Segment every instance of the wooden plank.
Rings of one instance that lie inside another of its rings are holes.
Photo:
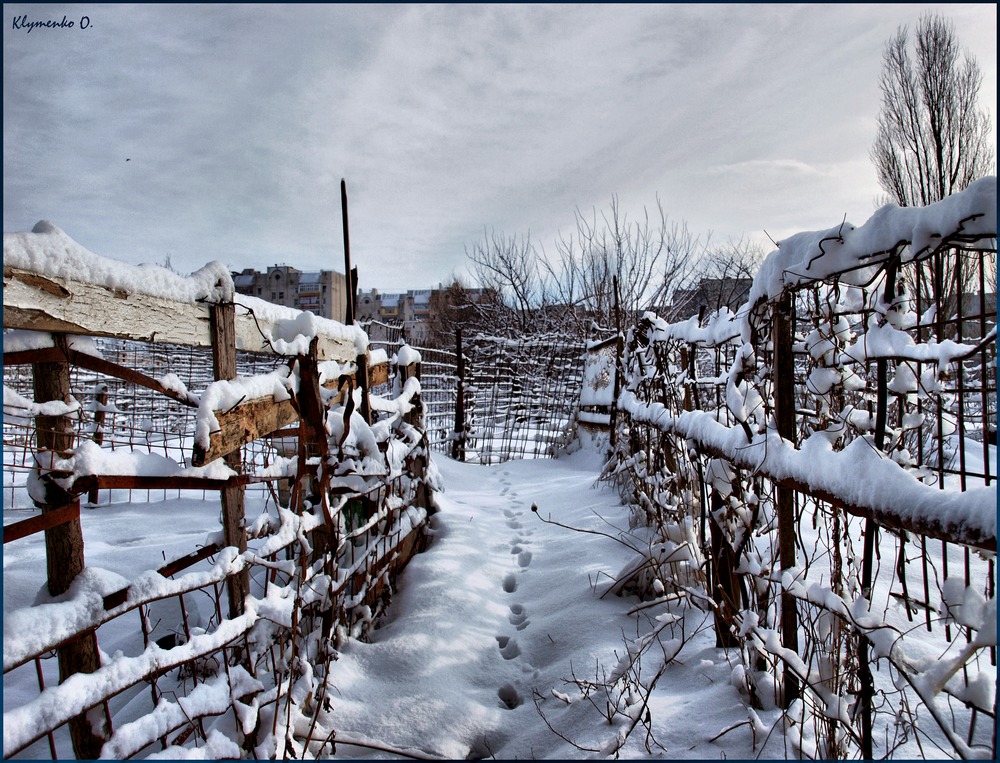
[[[168,299],[158,296],[128,292],[75,280],[45,276],[14,268],[3,268],[3,327],[102,337],[107,337],[202,347],[212,347],[208,306]],[[267,353],[275,353],[269,341],[274,332],[274,322],[254,317],[241,308],[235,318],[235,347],[239,350]],[[318,360],[353,361],[357,353],[353,340],[320,335],[316,350]]]
[[[197,408],[199,404],[197,397],[190,393],[183,395],[165,386],[157,380],[133,369],[111,362],[101,358],[70,349],[69,354],[70,363],[83,368],[127,381],[160,393],[184,405]]]
[[[80,515],[80,502],[74,502],[57,509],[3,526],[3,543],[5,544],[74,520],[78,520]]]
[[[108,337],[127,338],[156,342],[168,342],[197,346],[210,346],[208,310],[202,305],[180,302],[143,294],[134,294],[69,279],[47,277],[14,268],[3,268],[4,327]]]
[[[231,453],[243,446],[279,430],[299,420],[299,415],[291,400],[276,402],[269,396],[248,401],[227,412],[217,412],[216,416],[220,427],[219,431],[211,433],[209,447],[205,449],[196,444],[192,456],[192,465],[198,467]]]
[[[107,475],[85,475],[77,478],[68,490],[73,493],[81,494],[94,489],[104,490],[125,489],[152,490],[221,490],[232,485],[245,485],[278,480],[283,477],[265,477],[241,474],[227,479],[215,479],[187,476]]]
[[[216,543],[204,547],[172,561],[161,567],[156,571],[162,576],[169,577],[217,553],[224,547],[220,544]],[[123,604],[127,599],[130,585],[103,597],[104,610],[111,610]]]
[[[54,347],[48,347],[29,350],[6,352],[3,353],[3,367],[22,365],[29,365],[38,363],[53,362],[57,362],[65,359],[61,351]]]
[[[387,360],[386,362],[368,367],[368,379],[369,387],[374,387],[386,383],[389,379],[389,364]]]
[[[256,440],[273,434],[286,427],[299,421],[299,414],[292,400],[276,402],[269,396],[247,401],[227,411],[216,411],[215,415],[219,425],[219,430],[210,434],[210,441],[207,450],[195,445],[192,456],[192,465],[198,467],[224,456]],[[388,379],[388,363],[376,365],[371,370],[382,383]],[[328,379],[322,386],[327,389],[336,389],[339,380]],[[342,392],[330,398],[328,404],[340,403]]]

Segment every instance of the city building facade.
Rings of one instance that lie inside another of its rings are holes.
[[[311,312],[320,316],[344,322],[346,315],[347,293],[347,280],[343,274],[328,270],[305,272],[287,265],[273,265],[264,272],[249,268],[233,275],[235,292],[259,298],[272,303]]]

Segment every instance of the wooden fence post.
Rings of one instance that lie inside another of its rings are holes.
[[[341,184],[342,219],[346,284],[347,292],[346,296],[345,325],[354,325],[354,285],[352,275],[348,213],[348,201],[346,185],[346,180],[342,179]]]
[[[772,333],[773,361],[774,414],[778,435],[794,444],[796,439],[795,388],[793,348],[794,307],[792,297],[787,293],[782,295],[774,310]],[[793,489],[779,485],[776,489],[776,506],[778,517],[779,552],[781,569],[786,570],[796,566],[796,524]],[[782,645],[798,654],[798,621],[796,600],[789,592],[781,592],[781,629]],[[784,689],[782,701],[786,709],[800,694],[799,680],[786,663],[783,677]]]
[[[421,446],[410,462],[409,471],[418,484],[414,498],[414,505],[425,508],[428,514],[433,513],[434,509],[430,488],[426,481],[426,475],[429,458],[429,446],[425,431],[424,410],[424,405],[418,394],[413,398],[414,406],[404,418],[406,422],[415,427],[421,432]],[[398,369],[400,377],[401,388],[409,378],[416,377],[419,381],[420,375],[420,363],[416,362]]]
[[[297,401],[299,415],[298,474],[297,505],[294,510],[301,511],[303,499],[307,497],[317,505],[326,506],[322,492],[326,488],[317,481],[318,467],[308,465],[310,460],[317,459],[321,461],[327,457],[329,445],[325,425],[325,410],[319,384],[318,355],[318,339],[314,338],[310,344],[308,354],[298,356],[300,382]],[[328,524],[317,526],[310,537],[313,548],[312,563],[320,560],[328,551],[332,518],[328,516],[328,510],[324,508],[324,514]],[[344,395],[351,395],[352,384],[343,384]],[[347,405],[345,410],[352,410],[351,406]]]
[[[739,641],[734,631],[735,617],[740,605],[740,592],[739,577],[735,571],[738,561],[736,553],[726,537],[722,527],[715,517],[718,512],[724,511],[727,502],[715,489],[710,488],[711,515],[709,523],[711,546],[710,570],[711,574],[711,595],[716,604],[714,611],[714,619],[716,635],[716,647],[721,648],[739,647]]]
[[[465,368],[462,341],[462,334],[461,327],[456,327],[456,348],[457,364],[456,368],[457,380],[457,392],[454,425],[451,453],[452,458],[464,462],[466,458],[465,449],[465,409],[464,405],[465,385]]]
[[[372,420],[371,404],[369,391],[370,383],[370,378],[367,353],[356,356],[356,363],[357,367],[356,380],[357,386],[361,391],[361,403],[359,412],[366,423],[371,424]]]
[[[106,418],[106,407],[109,400],[109,395],[107,383],[101,383],[96,391],[95,401],[97,405],[94,416],[94,426],[93,443],[100,445],[104,443],[104,426]],[[99,495],[99,490],[96,486],[88,492],[88,504],[97,504]]]
[[[217,380],[230,380],[237,376],[235,321],[235,303],[229,302],[210,305],[209,311],[212,346],[213,376]],[[247,549],[244,487],[238,484],[231,484],[221,490],[222,518],[224,540],[227,546],[234,546],[243,554]],[[229,618],[235,618],[244,613],[244,603],[249,591],[249,570],[245,569],[227,579],[227,590],[229,598]],[[242,449],[238,449],[224,457],[225,463],[236,472],[242,471]]]
[[[79,515],[79,498],[63,490],[44,474],[39,474],[44,500],[35,502],[44,514],[74,504],[77,511],[75,519],[44,531],[47,563],[47,585],[50,595],[57,596],[66,592],[85,566],[82,527]],[[37,464],[44,469],[46,459],[71,450],[74,436],[72,424],[68,416],[38,416],[36,422]],[[60,684],[76,673],[92,673],[100,667],[95,630],[83,634],[76,640],[57,648]],[[35,402],[61,401],[69,403],[70,397],[70,367],[68,361],[36,363],[32,367]],[[93,759],[99,756],[104,739],[95,732],[87,712],[69,721],[71,740],[76,757],[83,759]],[[56,346],[68,355],[66,338],[62,335],[54,335]]]

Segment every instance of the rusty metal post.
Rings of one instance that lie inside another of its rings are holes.
[[[774,413],[778,435],[794,444],[796,436],[793,342],[794,313],[792,297],[784,293],[775,307],[772,326],[773,360]],[[776,508],[778,516],[778,533],[780,564],[783,571],[796,566],[796,524],[793,489],[779,485],[776,489]],[[798,620],[796,599],[789,592],[781,592],[781,634],[783,647],[798,653]],[[799,680],[793,671],[786,665],[783,678],[784,688],[782,703],[787,708],[800,694]]]

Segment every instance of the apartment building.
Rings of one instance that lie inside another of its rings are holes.
[[[264,272],[249,268],[233,275],[236,292],[259,298],[272,303],[311,312],[320,316],[340,321],[345,320],[347,299],[347,280],[343,274],[328,270],[305,272],[286,265],[273,265]]]

